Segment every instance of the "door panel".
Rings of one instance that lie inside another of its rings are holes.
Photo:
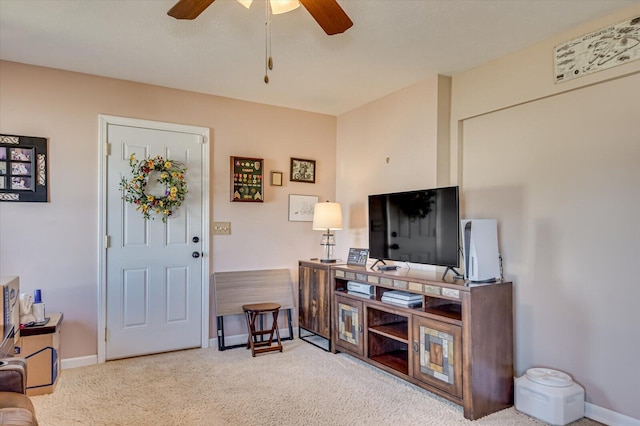
[[[132,269],[123,271],[123,293],[122,297],[123,303],[123,316],[122,327],[125,328],[141,326],[147,324],[148,320],[147,316],[148,270],[146,269]]]
[[[189,291],[188,278],[188,269],[183,267],[167,268],[167,322],[174,322],[187,321],[188,319],[189,305],[188,289]]]
[[[148,128],[108,124],[107,129],[111,152],[107,160],[107,232],[112,240],[106,255],[107,330],[106,359],[112,359],[200,346],[202,329],[202,256],[194,258],[192,252],[202,253],[202,196],[201,192],[202,148],[202,137],[195,134]],[[160,218],[145,221],[140,211],[136,211],[135,206],[122,200],[119,184],[122,177],[131,178],[129,158],[134,153],[138,159],[159,155],[186,164],[188,192],[184,203],[164,224]],[[197,243],[192,239],[199,236]]]
[[[462,397],[462,327],[422,317],[413,316],[414,357],[414,374],[415,378],[434,386],[457,397]]]
[[[363,306],[362,302],[353,300],[336,295],[336,305],[337,329],[335,333],[336,346],[352,351],[360,355],[364,355],[363,326]]]

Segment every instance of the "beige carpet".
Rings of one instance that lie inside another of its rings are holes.
[[[103,425],[368,425],[535,425],[542,424],[510,408],[473,422],[464,418],[460,407],[346,355],[328,353],[300,340],[285,342],[284,353],[265,354],[252,358],[249,351],[241,348],[220,352],[214,348],[183,351],[109,362],[105,364],[63,370],[55,393],[32,397],[41,426]],[[582,425],[596,424],[586,419],[575,423]]]

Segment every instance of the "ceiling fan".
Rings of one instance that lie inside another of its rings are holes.
[[[345,32],[354,24],[337,2],[336,0],[299,0],[320,26],[325,31],[327,35],[333,35]],[[190,20],[194,19],[202,13],[206,8],[212,4],[215,0],[180,0],[168,11],[168,15],[178,19],[185,19]]]

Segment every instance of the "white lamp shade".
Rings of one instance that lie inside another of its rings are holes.
[[[341,206],[339,203],[329,202],[315,203],[312,230],[342,230],[342,215]]]

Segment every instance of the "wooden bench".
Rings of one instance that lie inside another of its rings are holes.
[[[230,346],[225,346],[224,325],[224,316],[244,314],[243,305],[270,302],[281,305],[281,309],[286,311],[289,331],[289,336],[283,340],[293,340],[292,313],[294,306],[294,300],[291,277],[288,269],[271,269],[265,270],[218,272],[213,274],[214,282],[214,294],[216,307],[218,346],[221,351],[230,348],[245,346],[247,344],[241,344]]]

